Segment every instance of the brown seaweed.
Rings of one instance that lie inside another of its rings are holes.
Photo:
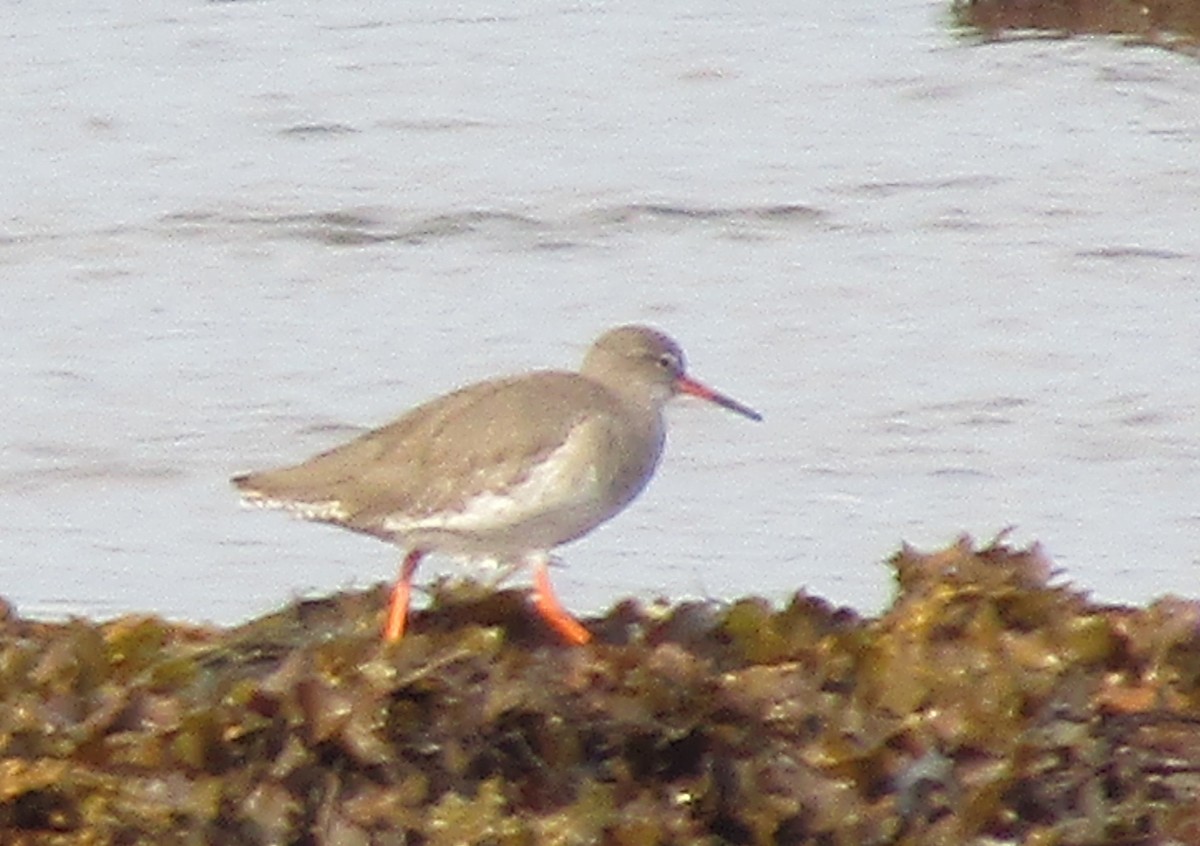
[[[951,9],[955,24],[993,39],[1029,37],[1066,37],[1076,35],[1107,35],[1123,37],[1130,44],[1160,46],[1194,56],[1200,54],[1200,4],[1187,0],[1016,0],[952,0]]]
[[[1200,603],[1167,597],[1144,608],[1102,606],[1061,580],[1040,550],[963,542],[929,555],[905,548],[890,560],[899,588],[891,608],[873,620],[802,593],[781,609],[753,597],[723,606],[697,602],[649,611],[629,601],[590,623],[596,643],[567,648],[529,610],[521,593],[443,583],[401,644],[385,646],[376,635],[386,592],[380,589],[304,602],[232,630],[179,626],[146,615],[105,622],[45,623],[0,612],[0,844],[96,844],[568,844],[956,844],[996,841],[1063,844],[1196,842],[1200,829]]]

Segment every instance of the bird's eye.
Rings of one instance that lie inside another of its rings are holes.
[[[677,359],[669,353],[663,353],[658,357],[657,362],[662,369],[673,372],[679,367]]]

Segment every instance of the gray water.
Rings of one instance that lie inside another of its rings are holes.
[[[0,7],[4,166],[0,170],[0,389],[0,591],[28,615],[106,617],[132,610],[228,624],[294,598],[392,578],[399,554],[369,538],[240,508],[226,481],[233,472],[299,460],[465,382],[531,367],[574,367],[595,334],[620,321],[656,323],[684,343],[694,374],[764,412],[762,425],[686,401],[672,409],[669,453],[652,487],[624,515],[563,551],[556,583],[567,606],[586,613],[624,597],[785,596],[799,587],[873,613],[891,596],[890,573],[879,563],[904,541],[932,548],[968,531],[983,540],[1012,524],[1016,543],[1039,541],[1072,581],[1104,599],[1139,603],[1167,591],[1195,595],[1200,549],[1200,334],[1196,333],[1200,211],[1200,67],[1187,58],[1098,38],[979,45],[949,30],[943,2],[757,3],[747,12],[719,2],[458,4],[56,0]]]

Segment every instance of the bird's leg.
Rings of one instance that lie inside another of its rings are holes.
[[[391,643],[398,642],[403,636],[405,629],[409,610],[412,580],[419,564],[425,553],[422,549],[413,549],[406,554],[400,572],[392,590],[384,630],[384,641]]]
[[[550,558],[547,554],[540,553],[530,557],[529,562],[533,569],[534,593],[535,608],[547,623],[573,645],[584,645],[592,639],[591,633],[580,624],[560,603],[550,583],[548,569]]]

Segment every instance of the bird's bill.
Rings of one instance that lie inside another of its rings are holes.
[[[692,395],[708,401],[755,421],[759,421],[763,419],[761,414],[729,397],[695,380],[685,376],[679,376],[676,381],[676,390],[680,393]]]

